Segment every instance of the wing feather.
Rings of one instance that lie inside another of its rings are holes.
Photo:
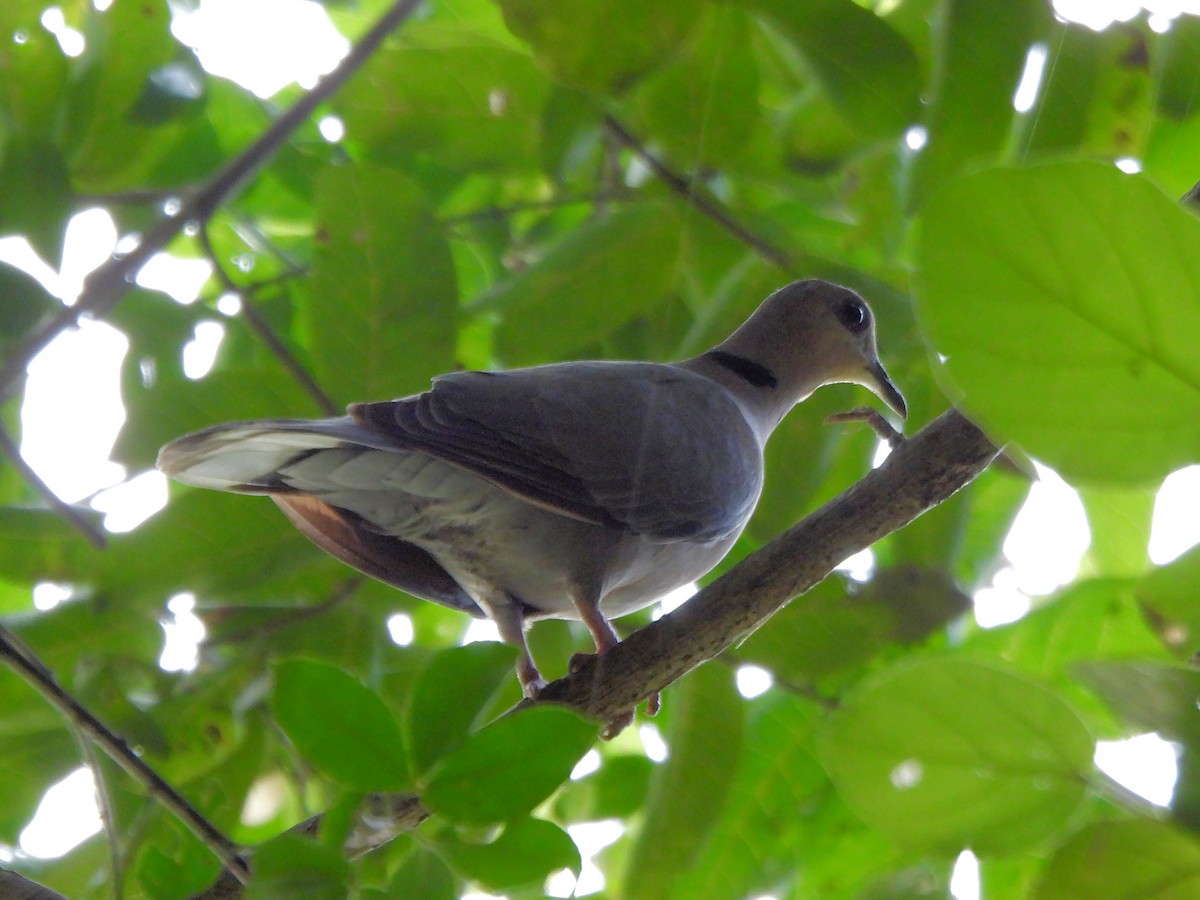
[[[714,382],[676,367],[647,363],[600,362],[563,364],[497,373],[465,372],[439,377],[428,392],[401,400],[351,405],[350,419],[384,443],[429,454],[467,470],[526,499],[580,519],[662,540],[715,540],[743,525],[758,498],[762,478],[761,448],[735,401]]]

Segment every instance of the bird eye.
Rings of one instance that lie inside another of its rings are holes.
[[[860,333],[868,327],[870,320],[870,314],[864,303],[857,299],[851,298],[838,305],[836,315],[843,326],[853,333]]]

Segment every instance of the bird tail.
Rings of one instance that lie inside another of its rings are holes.
[[[279,471],[322,450],[375,444],[351,418],[343,417],[323,420],[273,419],[226,423],[186,435],[164,446],[158,453],[157,467],[173,479],[198,487],[249,494],[291,493],[296,487],[283,483]]]

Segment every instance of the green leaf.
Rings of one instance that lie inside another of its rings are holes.
[[[667,159],[686,172],[700,166],[718,166],[732,159],[746,142],[759,118],[757,65],[753,51],[749,18],[740,10],[727,5],[707,5],[702,18],[682,52],[644,83],[638,94],[639,106],[648,132],[664,143]]]
[[[455,835],[450,829],[441,830],[434,837],[438,851],[463,878],[480,883],[489,890],[498,891],[541,882],[552,873],[565,868],[578,873],[581,863],[579,852],[571,838],[558,826],[540,819],[523,818],[505,823],[500,834],[488,843],[472,843]]]
[[[764,450],[765,488],[748,528],[749,535],[763,542],[784,531],[818,506],[823,499],[821,492],[832,478],[842,473],[842,467],[858,467],[853,479],[868,471],[875,440],[866,428],[843,432],[824,423],[825,416],[847,409],[846,395],[841,389],[819,391],[784,418],[772,435]],[[846,480],[835,487],[835,492],[844,489],[850,482]]]
[[[31,584],[46,580],[78,585],[143,608],[149,603],[157,610],[165,597],[183,589],[230,598],[261,594],[264,585],[273,579],[296,580],[291,587],[301,597],[312,596],[303,586],[314,564],[324,565],[326,558],[283,519],[271,503],[259,498],[246,498],[188,489],[173,500],[164,511],[133,532],[112,536],[106,550],[98,551],[49,510],[0,507],[0,536],[6,547],[0,558],[0,578]],[[283,582],[276,582],[270,590],[277,591]]]
[[[516,652],[511,646],[494,642],[477,642],[466,646],[447,649],[434,656],[419,677],[411,692],[407,716],[408,744],[414,771],[419,775],[426,772],[444,756],[461,745],[501,684],[512,676]]]
[[[497,350],[507,364],[513,366],[558,361],[603,338],[623,324],[644,314],[666,296],[674,281],[681,236],[680,223],[671,206],[659,203],[647,203],[629,207],[573,230],[537,262],[503,284],[477,307],[480,311],[501,313],[502,317],[496,333]]]
[[[1200,605],[1196,601],[1196,585],[1200,583],[1200,547],[1196,547],[1172,562],[1149,573],[1136,587],[1137,598],[1157,620],[1156,625],[1163,642],[1178,656],[1187,660],[1200,650]]]
[[[131,120],[136,123],[154,126],[197,112],[203,106],[206,84],[206,72],[192,53],[182,53],[178,58],[149,72],[141,93],[129,114]]]
[[[1111,577],[1133,577],[1144,573],[1152,566],[1148,551],[1152,520],[1158,485],[1128,487],[1084,487],[1079,493],[1086,512],[1090,537],[1087,555],[1087,567],[1097,575]]]
[[[1200,894],[1200,844],[1194,835],[1148,818],[1125,821],[1095,822],[1076,833],[1050,860],[1032,895],[1033,900],[1134,900],[1187,900]]]
[[[819,745],[821,759],[844,800],[865,821],[902,846],[915,849],[954,851],[968,845],[980,852],[1010,852],[1040,844],[1062,828],[1083,797],[1086,776],[1091,770],[1093,741],[1075,713],[1054,692],[1024,677],[970,661],[936,658],[894,666],[863,683],[828,722]]]
[[[143,844],[136,860],[137,879],[146,895],[159,900],[185,900],[204,890],[222,873],[222,866],[207,846],[180,825],[174,825],[166,839],[161,841],[149,841]]]
[[[0,188],[5,200],[0,206],[0,235],[24,235],[45,260],[56,267],[60,264],[67,223],[72,211],[73,196],[66,164],[57,148],[46,142],[18,137],[9,140],[0,151]]]
[[[301,897],[307,900],[338,900],[347,896],[346,882],[349,874],[349,864],[339,849],[325,846],[311,839],[285,832],[255,850],[252,871],[252,878],[245,891],[246,900],[275,900],[282,897]]]
[[[456,29],[410,26],[377,53],[363,71],[335,96],[335,107],[344,119],[349,139],[365,144],[375,157],[386,159],[401,148],[404,153],[422,152],[434,155],[440,165],[474,171],[488,168],[517,169],[537,165],[542,111],[551,87],[528,56],[489,38]]]
[[[167,127],[151,128],[135,120],[134,111],[154,71],[176,60],[182,48],[169,33],[171,11],[165,6],[120,0],[104,11],[89,10],[84,31],[86,39],[85,51],[76,63],[82,73],[71,81],[64,126],[65,136],[60,145],[70,149],[69,163],[76,189],[83,191],[112,191],[145,186],[143,181],[171,148],[171,138],[180,134],[186,125],[174,119]]]
[[[0,8],[0,33],[4,41],[4,80],[0,92],[0,133],[22,135],[30,139],[47,139],[52,137],[60,114],[62,97],[68,78],[68,59],[62,51],[57,40],[39,21],[47,5],[42,0],[7,0]]]
[[[33,818],[47,786],[65,777],[80,764],[79,750],[73,735],[59,723],[50,723],[48,727],[31,721],[17,734],[0,733],[0,757],[6,761],[0,769],[0,787],[6,802],[0,806],[0,840],[11,846],[18,846],[21,832]]]
[[[45,317],[60,308],[58,302],[44,289],[40,283],[24,272],[7,264],[0,263],[0,294],[5,300],[0,306],[0,350],[7,350],[13,347]]]
[[[90,657],[94,669],[99,660],[112,654],[127,662],[135,659],[154,661],[161,649],[162,636],[157,614],[133,603],[114,604],[105,596],[93,596],[68,600],[38,615],[25,617],[14,622],[13,628],[37,653],[40,661],[52,670],[67,672],[82,658]]]
[[[595,821],[611,818],[621,818],[634,815],[641,809],[646,797],[651,776],[656,766],[646,756],[634,755],[603,756],[599,770],[577,781],[572,781],[565,785],[555,800],[556,817],[566,822]]]
[[[801,4],[787,0],[743,0],[746,6],[770,19],[795,43],[819,83],[849,124],[867,138],[893,137],[915,122],[919,107],[920,73],[916,55],[906,41],[874,13],[851,0],[809,0]]]
[[[418,897],[424,900],[459,900],[460,895],[453,875],[444,862],[435,854],[423,848],[419,847],[406,858],[389,883],[390,897]]]
[[[813,754],[813,725],[819,719],[812,705],[778,690],[751,703],[740,762],[727,776],[731,781],[729,799],[705,843],[699,847],[692,862],[679,875],[673,897],[752,897],[768,891],[785,879],[794,864],[807,870],[809,862],[824,855],[823,848],[814,847],[812,810],[822,805],[830,795],[828,778]]]
[[[1193,116],[1181,122],[1159,117],[1153,121],[1142,157],[1144,173],[1162,186],[1169,195],[1182,196],[1197,183],[1194,163],[1196,148],[1200,146],[1200,116]]]
[[[316,380],[337,401],[373,400],[425,389],[431,376],[452,368],[456,335],[457,297],[452,257],[441,227],[433,219],[417,187],[395,171],[367,166],[350,166],[323,170],[316,181],[316,248],[307,299],[301,311]]]
[[[1174,205],[1146,180],[1097,163],[1071,162],[1018,170],[990,170],[959,179],[939,191],[926,207],[920,245],[919,317],[931,350],[947,358],[938,367],[965,409],[1002,443],[1010,439],[1059,470],[1069,481],[1146,484],[1196,459],[1200,441],[1200,359],[1193,350],[1200,338],[1200,284],[1193,261],[1200,256],[1200,222]]]
[[[970,162],[997,156],[1008,138],[1014,120],[1013,97],[1021,76],[1029,48],[1049,26],[1048,6],[1041,0],[1014,0],[1000,5],[984,0],[947,0],[941,7],[935,37],[938,42],[932,102],[926,124],[927,144],[917,156],[912,195],[918,202]]]
[[[619,93],[671,55],[680,45],[701,12],[701,5],[688,0],[659,0],[651,4],[636,0],[577,0],[568,4],[549,0],[500,0],[505,22],[511,32],[531,44],[536,59],[554,78],[568,85],[595,93]]]
[[[1115,712],[1133,729],[1158,732],[1164,739],[1179,742],[1193,752],[1200,752],[1200,718],[1197,714],[1197,704],[1200,700],[1200,671],[1168,664],[1144,662],[1082,662],[1074,668],[1076,676],[1102,697]]]
[[[860,666],[884,646],[893,623],[890,611],[876,604],[850,604],[840,579],[830,577],[800,597],[796,598],[748,638],[737,651],[739,660],[765,667],[782,680],[803,684]]]
[[[430,808],[457,822],[483,824],[516,819],[526,814],[545,799],[567,779],[577,762],[596,740],[596,724],[568,709],[550,706],[536,706],[502,718],[476,733],[459,748],[443,757],[429,777],[421,798]]]
[[[1172,21],[1171,27],[1161,38],[1153,58],[1155,63],[1152,74],[1152,81],[1155,87],[1155,103],[1158,114],[1175,119],[1186,119],[1200,111],[1200,17],[1193,15],[1182,15]]]
[[[1033,107],[1019,123],[1018,147],[1022,158],[1030,154],[1064,152],[1086,144],[1093,122],[1105,109],[1101,78],[1105,67],[1119,64],[1117,56],[1124,49],[1115,30],[1096,31],[1085,26],[1072,24],[1055,25],[1053,37],[1048,41],[1043,79]]]
[[[620,890],[615,894],[630,899],[668,896],[676,879],[695,862],[697,848],[711,832],[730,797],[730,773],[735,772],[743,753],[744,705],[727,668],[713,661],[692,671],[686,678],[672,686],[666,739],[669,747],[668,760],[655,769],[645,807],[645,817],[627,862]]]
[[[303,756],[325,774],[348,787],[363,790],[397,790],[409,784],[401,731],[380,697],[342,670],[324,663],[304,660],[278,662],[273,669],[273,708],[280,725]]]
[[[1147,627],[1133,595],[1133,582],[1115,579],[1091,579],[1074,583],[1027,615],[1011,624],[974,633],[963,647],[970,652],[979,651],[980,658],[1001,658],[1043,678],[1061,679],[1073,664],[1086,660],[1154,657],[1163,655],[1154,634]]]

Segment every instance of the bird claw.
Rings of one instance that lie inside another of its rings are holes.
[[[846,411],[828,415],[825,420],[826,425],[847,422],[862,422],[868,425],[876,434],[879,438],[887,443],[891,449],[896,449],[906,438],[877,410],[863,406]]]
[[[548,685],[546,680],[539,676],[527,682],[522,681],[522,687],[523,695],[528,699],[535,700]]]
[[[635,711],[631,709],[610,721],[602,733],[602,738],[607,741],[611,740],[633,722]],[[568,662],[568,672],[573,675],[579,671],[588,661],[600,654],[578,652],[572,655]],[[645,715],[654,717],[661,709],[661,692],[655,691],[646,697]]]

